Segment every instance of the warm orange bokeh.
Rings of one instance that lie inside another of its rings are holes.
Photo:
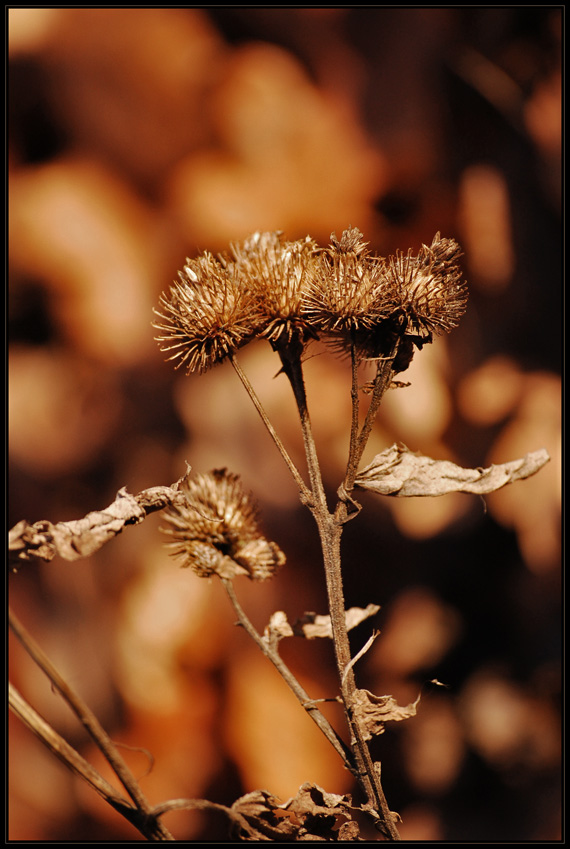
[[[236,585],[241,599],[261,633],[274,610],[284,610],[292,622],[306,610],[326,611],[315,529],[299,505],[297,489],[231,368],[221,365],[200,378],[172,371],[153,340],[153,309],[188,254],[221,250],[255,230],[280,229],[292,240],[309,234],[326,245],[331,232],[357,226],[380,255],[429,244],[437,231],[460,242],[471,301],[458,329],[421,351],[401,378],[412,386],[389,391],[364,461],[397,440],[422,453],[472,467],[507,462],[544,446],[552,460],[536,477],[484,499],[460,494],[428,499],[362,499],[364,510],[346,529],[345,573],[349,605],[382,605],[372,626],[382,634],[356,668],[364,686],[411,704],[422,689],[417,715],[374,742],[388,800],[402,817],[402,838],[410,840],[544,840],[559,839],[559,650],[561,486],[560,276],[560,12],[550,8],[202,8],[9,9],[9,327],[10,527],[21,519],[65,521],[105,507],[123,485],[132,493],[179,479],[188,461],[198,473],[227,465],[261,501],[263,525],[288,555],[288,564],[268,586]],[[226,804],[256,788],[291,797],[303,781],[315,781],[331,793],[351,792],[349,776],[268,663],[254,651],[217,583],[200,580],[168,558],[155,515],[87,560],[26,565],[10,579],[11,603],[23,622],[119,743],[150,801],[202,796]],[[136,840],[133,829],[66,770],[15,719],[10,722],[10,840]],[[350,422],[349,365],[314,344],[308,351],[305,374],[316,439],[331,496],[342,479]],[[302,465],[303,446],[289,388],[267,344],[256,341],[239,357],[291,454]],[[10,649],[11,678],[33,705],[107,776],[100,757],[30,660],[15,643]],[[331,648],[323,639],[305,643],[296,638],[283,643],[283,654],[314,698],[333,698],[336,686]],[[223,840],[225,822],[186,812],[168,815],[167,824],[181,840]],[[353,639],[357,651],[371,631],[361,624]],[[338,706],[331,704],[330,720],[342,728]]]

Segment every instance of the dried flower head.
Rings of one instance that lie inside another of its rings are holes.
[[[251,496],[244,491],[238,477],[223,468],[192,479],[185,479],[181,487],[186,497],[186,504],[169,507],[164,514],[169,526],[165,531],[174,539],[170,544],[173,554],[183,558],[183,566],[190,566],[198,576],[207,577],[216,574],[222,578],[231,579],[239,575],[247,575],[251,580],[261,581],[270,578],[285,561],[285,556],[276,544],[265,539],[259,530],[256,506]]]
[[[357,228],[347,228],[341,235],[340,241],[337,237],[335,231],[331,235],[331,247],[340,254],[347,253],[351,253],[364,256],[368,254],[368,243],[362,240],[363,233]]]
[[[188,372],[198,371],[203,372],[223,360],[252,337],[257,327],[257,317],[254,301],[244,286],[234,265],[218,261],[208,252],[196,259],[187,259],[183,270],[168,293],[163,293],[160,299],[162,311],[156,313],[163,322],[153,326],[162,333],[157,339],[163,352],[171,352],[169,360],[178,360],[177,367],[184,364]]]
[[[465,311],[467,299],[467,289],[461,278],[461,271],[457,263],[461,253],[459,246],[453,239],[443,239],[438,232],[429,247],[424,244],[416,257],[409,250],[406,255],[398,251],[395,257],[390,257],[385,266],[385,273],[393,289],[397,293],[399,305],[406,317],[405,330],[408,335],[415,334],[426,341],[431,341],[432,333],[439,334],[449,331],[457,325],[461,316]]]
[[[248,283],[248,287],[256,299],[259,313],[260,329],[259,334],[273,343],[282,342],[291,342],[294,337],[304,341],[312,334],[303,315],[302,307],[305,288],[318,248],[315,242],[308,236],[303,240],[287,242],[281,232],[254,233],[241,244],[232,246],[232,251],[237,267]]]
[[[333,232],[329,248],[321,254],[314,268],[305,298],[305,312],[308,320],[314,328],[332,339],[337,346],[346,348],[350,341],[356,342],[357,347],[366,346],[366,340],[393,312],[396,306],[392,289],[386,278],[383,265],[377,258],[371,256],[359,230],[354,228],[344,231],[339,241]]]
[[[213,257],[209,252],[187,263],[169,293],[162,295],[158,341],[163,351],[170,352],[170,358],[191,371],[203,371],[227,358],[256,335],[267,338],[280,355],[284,366],[300,356],[307,341],[321,335],[344,353],[354,348],[359,358],[390,359],[397,350],[393,371],[403,371],[410,363],[414,348],[431,341],[434,335],[454,328],[465,309],[467,293],[457,261],[461,251],[455,241],[435,236],[430,247],[423,245],[418,254],[398,252],[387,260],[371,254],[358,228],[349,228],[338,239],[333,232],[329,247],[321,250],[310,237],[288,243],[280,232],[257,232],[241,243],[233,245],[229,256]]]

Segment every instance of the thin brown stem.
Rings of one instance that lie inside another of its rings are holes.
[[[379,770],[376,769],[368,748],[366,737],[359,719],[354,710],[357,687],[354,674],[346,623],[344,594],[341,568],[340,543],[344,522],[339,522],[336,515],[319,518],[318,525],[322,544],[329,608],[338,674],[341,685],[341,692],[347,720],[351,733],[353,750],[359,774],[359,780],[367,796],[369,805],[378,813],[381,830],[392,840],[397,841],[401,839],[385,797],[381,783]],[[342,507],[346,510],[346,504],[342,502]]]
[[[157,832],[155,823],[161,813],[153,809],[150,817],[122,796],[60,735],[33,709],[10,682],[9,687],[9,708],[22,722],[64,765],[82,779],[112,807],[127,820],[145,837],[152,842],[161,842],[168,839]]]
[[[229,357],[233,367],[242,383],[262,420],[298,486],[304,503],[310,503],[312,499],[310,490],[306,485],[267,415],[250,381],[233,354]]]
[[[340,543],[343,525],[348,513],[346,501],[341,501],[341,513],[330,514],[327,507],[318,457],[310,423],[300,354],[292,348],[284,348],[279,350],[284,369],[292,386],[301,421],[310,476],[315,502],[312,512],[318,527],[322,545],[333,640],[342,696],[348,723],[354,743],[353,748],[359,779],[373,808],[379,812],[383,831],[393,840],[401,839],[389,810],[381,784],[379,772],[374,767],[360,722],[354,712],[356,685],[351,660],[350,646],[346,624],[345,603],[341,570]],[[391,360],[379,366],[371,402],[362,430],[358,434],[358,365],[356,353],[353,346],[352,355],[352,388],[353,410],[350,448],[349,469],[354,468],[354,476],[346,477],[352,489],[357,467],[368,439],[381,398],[391,379]]]
[[[389,387],[393,378],[392,365],[397,352],[398,342],[396,342],[389,357],[379,361],[373,387],[372,395],[365,419],[359,434],[351,444],[351,451],[347,465],[347,469],[343,486],[345,495],[351,495],[359,464],[367,444],[381,402],[384,394]]]
[[[316,504],[326,510],[326,497],[309,414],[301,358],[303,345],[292,343],[282,345],[277,348],[283,366],[283,370],[288,378],[293,391],[300,419],[305,452],[311,487]]]
[[[132,804],[123,797],[63,738],[57,733],[45,719],[38,714],[11,683],[9,683],[9,706],[12,711],[44,744],[55,755],[70,769],[88,783],[96,792],[117,809],[124,808],[133,811]]]
[[[345,604],[341,569],[340,544],[343,526],[348,517],[348,504],[359,464],[366,445],[383,395],[390,384],[392,376],[392,364],[397,348],[396,343],[390,357],[379,362],[370,403],[362,428],[358,432],[358,361],[354,346],[352,354],[352,416],[349,459],[342,493],[334,514],[329,513],[315,444],[309,416],[302,367],[300,345],[286,344],[276,346],[285,373],[290,381],[300,418],[313,499],[306,501],[317,523],[322,547],[334,649],[344,708],[352,739],[351,744],[357,777],[367,797],[369,809],[377,814],[379,827],[390,840],[399,841],[400,837],[382,789],[379,771],[372,760],[366,740],[366,735],[355,709],[357,691],[346,624]],[[268,657],[266,644],[249,623],[241,622]],[[267,418],[257,397],[249,393],[269,430]],[[225,583],[227,592],[234,591]]]
[[[327,738],[342,759],[346,767],[352,772],[356,772],[351,752],[341,739],[284,662],[278,653],[259,633],[246,615],[237,598],[231,581],[222,579],[225,590],[236,613],[240,624],[264,654],[273,664],[305,710]]]
[[[351,341],[351,407],[352,411],[350,439],[349,446],[349,459],[348,464],[350,467],[353,457],[357,451],[359,420],[359,397],[358,372],[359,360],[355,344]]]
[[[152,816],[152,810],[133,775],[114,744],[93,713],[80,697],[66,682],[39,646],[27,631],[13,612],[9,609],[9,625],[16,636],[27,652],[46,675],[76,715],[109,763],[137,808],[148,822],[149,833],[155,834],[154,840],[175,840],[166,827]]]

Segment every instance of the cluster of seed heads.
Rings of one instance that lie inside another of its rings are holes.
[[[312,238],[290,242],[279,232],[256,233],[216,258],[210,252],[187,261],[172,288],[161,296],[157,340],[170,359],[190,372],[203,372],[226,359],[251,340],[263,336],[279,354],[285,369],[313,339],[321,339],[342,353],[350,353],[359,361],[370,359],[389,360],[392,374],[407,369],[415,348],[433,340],[433,335],[452,330],[465,310],[467,291],[457,262],[461,251],[455,241],[435,236],[430,246],[423,245],[417,255],[400,253],[386,259],[372,254],[358,229],[346,229],[339,240],[332,233],[330,246],[322,249]],[[256,510],[252,497],[243,491],[239,478],[223,469],[184,482],[185,503],[165,511],[173,553],[202,578],[216,574],[228,581],[241,574],[255,580],[266,580],[286,561],[278,546],[264,538],[258,528]]]
[[[255,337],[265,337],[277,351],[290,344],[301,348],[318,337],[343,352],[355,351],[360,359],[385,358],[400,345],[400,360],[395,362],[394,371],[402,371],[410,362],[413,345],[420,347],[434,336],[453,329],[466,308],[467,292],[457,260],[462,253],[456,241],[436,235],[430,246],[423,245],[416,256],[410,251],[386,258],[372,255],[357,228],[345,230],[339,240],[332,233],[330,246],[322,248],[312,238],[290,242],[279,232],[256,233],[241,243],[232,245],[228,254],[215,257],[209,252],[188,260],[169,292],[161,295],[157,341],[170,360],[192,372],[203,372],[227,358]]]

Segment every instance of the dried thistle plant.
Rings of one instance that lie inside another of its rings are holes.
[[[357,687],[353,665],[369,648],[375,636],[352,658],[347,634],[351,620],[362,621],[362,612],[345,611],[340,546],[343,525],[361,509],[352,495],[356,487],[391,495],[439,495],[449,491],[487,492],[537,471],[549,457],[539,451],[521,461],[486,470],[466,470],[413,454],[403,446],[392,446],[359,473],[359,465],[384,393],[395,383],[394,376],[408,368],[414,352],[456,326],[467,305],[467,289],[459,266],[460,248],[456,242],[436,234],[430,246],[386,258],[373,255],[359,230],[351,227],[322,249],[311,238],[287,243],[282,233],[255,233],[217,261],[208,256],[188,263],[180,282],[161,302],[170,324],[158,324],[160,347],[184,363],[189,371],[202,371],[226,358],[231,362],[298,485],[301,499],[314,516],[321,542],[329,610],[319,627],[333,639],[339,682],[338,698],[344,707],[350,744],[346,744],[300,687],[279,656],[278,642],[289,635],[309,632],[290,625],[281,611],[274,614],[264,636],[258,634],[239,604],[231,581],[239,575],[270,577],[285,558],[273,543],[268,543],[257,531],[249,501],[241,494],[235,476],[219,471],[185,486],[187,504],[166,509],[175,552],[200,575],[219,575],[243,626],[279,671],[360,784],[366,800],[363,807],[385,839],[399,840],[398,815],[390,811],[380,779],[380,765],[372,760],[368,742],[384,730],[385,723],[413,717],[419,700],[403,708],[390,696],[377,696]],[[307,345],[318,338],[352,360],[352,420],[345,476],[339,486],[335,507],[329,508],[311,427],[303,373],[303,354]],[[266,338],[281,360],[281,370],[290,381],[299,414],[306,455],[309,483],[295,466],[236,357],[237,349],[254,337]],[[366,389],[371,396],[361,425],[359,367],[366,361],[376,362],[376,375]],[[358,840],[359,829],[342,800],[331,805],[347,839]],[[284,823],[270,839],[311,839],[309,834]],[[269,798],[257,799],[253,821],[258,828],[272,810]],[[364,617],[378,610],[371,604]]]
[[[282,611],[275,611],[262,635],[256,630],[238,601],[233,582],[242,575],[256,581],[270,579],[285,563],[285,554],[262,534],[253,497],[243,490],[239,477],[224,468],[193,476],[189,472],[171,487],[157,487],[132,496],[122,489],[112,506],[69,523],[19,522],[10,533],[10,551],[19,562],[58,555],[71,560],[94,552],[128,525],[139,523],[153,510],[164,510],[171,552],[199,577],[218,576],[242,627],[276,669],[350,771],[365,797],[361,805],[307,782],[286,804],[262,790],[246,794],[229,808],[202,800],[173,800],[151,807],[111,741],[79,698],[59,677],[16,619],[11,616],[11,627],[82,721],[117,774],[129,798],[121,796],[32,710],[16,691],[10,693],[10,706],[45,743],[150,840],[173,840],[159,819],[168,811],[182,809],[216,810],[227,817],[233,838],[248,841],[359,841],[361,817],[371,819],[383,840],[399,841],[398,815],[390,810],[382,785],[380,763],[372,758],[369,742],[383,732],[386,724],[414,717],[420,699],[402,707],[389,695],[377,695],[357,686],[354,667],[378,637],[375,632],[353,657],[347,631],[378,611],[378,605],[345,609],[340,546],[344,525],[362,509],[353,496],[359,488],[391,497],[436,496],[455,491],[484,494],[536,473],[550,458],[543,449],[490,469],[466,469],[416,454],[400,443],[387,448],[363,469],[359,467],[383,397],[410,363],[414,352],[457,326],[467,304],[467,291],[459,266],[460,249],[456,242],[436,234],[430,246],[385,258],[373,255],[359,230],[350,228],[321,248],[310,237],[289,243],[281,233],[256,233],[217,258],[208,253],[187,261],[171,289],[162,295],[155,325],[159,347],[178,368],[201,373],[228,360],[232,365],[299,488],[300,499],[313,515],[321,544],[329,611],[319,616],[301,611],[297,623],[290,624]],[[304,351],[316,339],[350,359],[352,413],[344,478],[330,507],[312,431],[303,372]],[[235,355],[254,338],[266,339],[291,385],[300,420],[306,457],[307,477],[296,467]],[[345,728],[336,730],[279,655],[279,641],[294,635],[309,639],[321,637],[333,640],[338,677],[337,699],[344,708]],[[375,368],[373,380],[363,385],[359,369],[370,362]]]

